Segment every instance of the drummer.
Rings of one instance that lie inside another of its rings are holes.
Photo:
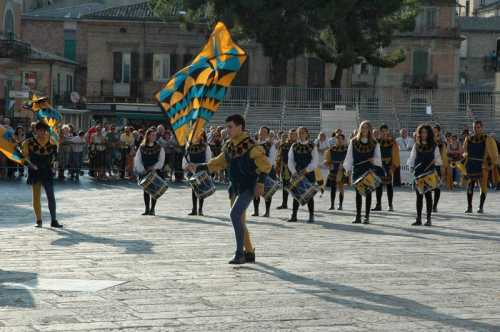
[[[243,264],[247,262],[255,262],[255,252],[251,249],[244,250],[245,236],[249,237],[247,229],[244,220],[244,214],[246,209],[252,201],[255,196],[259,197],[263,195],[264,191],[264,181],[266,177],[271,172],[272,166],[267,157],[263,148],[254,142],[245,130],[245,120],[240,114],[234,114],[225,119],[228,136],[230,140],[223,146],[223,152],[214,158],[210,159],[206,165],[201,165],[189,164],[185,166],[187,170],[194,173],[198,169],[207,169],[211,173],[217,172],[227,168],[229,169],[230,189],[230,194],[234,197],[234,202],[231,208],[230,216],[234,228],[237,248],[234,258],[229,261],[229,264]]]
[[[416,179],[426,173],[437,171],[437,167],[442,166],[442,161],[439,147],[436,142],[433,130],[430,125],[420,125],[416,131],[416,142],[411,151],[407,164],[413,171]],[[416,202],[417,216],[416,221],[411,225],[418,226],[422,225],[422,218],[423,200],[424,194],[426,200],[427,221],[424,225],[431,226],[431,217],[433,210],[432,190],[422,194],[419,191],[416,185]]]
[[[281,142],[279,145],[276,160],[276,168],[275,166],[277,176],[280,177],[283,185],[283,197],[282,204],[276,209],[288,209],[288,196],[289,194],[286,188],[289,184],[290,178],[290,171],[288,168],[288,157],[289,151],[293,143],[295,143],[297,139],[297,133],[295,129],[290,129],[287,136],[283,135]]]
[[[319,159],[317,147],[313,143],[309,141],[309,133],[306,127],[298,127],[298,141],[291,146],[288,156],[288,167],[293,177],[302,174],[312,183],[316,183],[315,170],[318,166]],[[311,198],[308,203],[309,216],[308,223],[314,223],[314,198]],[[294,198],[292,215],[288,222],[297,222],[297,214],[299,206],[299,202]]]
[[[156,141],[156,128],[152,127],[147,130],[136,154],[134,161],[134,171],[140,178],[150,172],[156,172],[160,176],[160,171],[164,164],[165,156],[164,150]],[[145,191],[144,193],[145,212],[141,215],[155,215],[155,210],[156,200]]]
[[[269,175],[271,178],[275,179],[276,177],[275,171],[276,155],[277,153],[275,145],[270,136],[270,128],[264,126],[259,129],[258,138],[257,144],[263,147],[269,162],[273,167]],[[253,201],[254,209],[254,214],[251,216],[259,216],[260,197],[255,197]],[[266,211],[264,215],[266,218],[270,217],[270,209],[272,201],[272,196],[267,200],[265,201],[265,205]]]
[[[369,121],[363,121],[360,125],[354,137],[350,142],[347,152],[346,158],[343,164],[344,168],[348,173],[352,173],[352,182],[354,183],[365,175],[369,171],[373,171],[378,174],[382,167],[381,153],[380,146],[373,136],[372,126]],[[361,219],[362,197],[361,193],[356,190],[356,217],[353,223],[361,223]],[[365,224],[369,224],[369,216],[371,207],[372,193],[370,192],[366,194],[365,207],[365,217],[363,223]]]
[[[186,148],[186,154],[183,159],[183,169],[185,169],[187,165],[191,163],[198,164],[206,163],[211,159],[212,155],[210,147],[208,146],[205,132],[203,131],[199,137],[193,137],[191,144]],[[192,211],[188,215],[194,216],[198,215],[203,217],[203,205],[204,199],[202,198],[198,199],[195,193],[194,189],[192,189]],[[188,177],[193,175],[188,172]]]
[[[345,143],[345,136],[340,133],[335,136],[335,145],[332,145],[329,149],[325,151],[324,158],[324,163],[329,169],[328,184],[331,188],[331,193],[330,197],[331,205],[329,210],[335,210],[335,200],[337,188],[339,192],[339,201],[338,210],[343,210],[344,188],[344,170],[342,165],[345,159],[347,152],[347,147]]]

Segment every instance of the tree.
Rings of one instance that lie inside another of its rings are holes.
[[[184,12],[181,19],[185,26],[192,27],[194,23],[204,21],[212,25],[219,20],[223,21],[231,30],[236,40],[240,42],[247,40],[253,40],[257,42],[263,47],[264,53],[271,61],[271,85],[278,86],[286,84],[286,69],[287,61],[302,54],[312,46],[314,33],[320,28],[309,24],[311,15],[315,13],[320,0],[249,0],[151,0],[151,6],[155,12],[164,17],[170,15],[177,7],[182,6]]]
[[[319,12],[320,28],[315,35],[315,41],[311,50],[322,60],[336,65],[336,70],[332,82],[332,87],[340,87],[344,70],[364,60],[375,67],[390,68],[405,60],[404,50],[399,49],[389,52],[387,50],[397,32],[413,30],[418,9],[419,0],[331,0],[323,2],[324,6]]]

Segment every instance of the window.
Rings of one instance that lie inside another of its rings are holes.
[[[429,66],[429,54],[427,50],[419,49],[413,51],[413,75],[414,77],[423,78],[428,74]]]
[[[467,38],[464,36],[462,36],[460,37],[464,39],[461,41],[460,50],[460,57],[462,58],[466,58],[467,56],[467,50],[468,52],[467,46],[468,48],[467,42]]]
[[[4,19],[4,31],[6,35],[12,34],[15,35],[15,28],[14,19],[14,15],[12,10],[8,9],[5,14]]]
[[[113,79],[115,83],[130,83],[131,69],[131,53],[113,52],[113,69],[114,73],[113,75]]]
[[[470,16],[470,0],[467,0],[465,6],[465,16],[468,16],[466,17]]]
[[[437,27],[437,19],[438,9],[433,7],[429,7],[431,8],[425,8],[424,12],[425,26],[428,29],[433,29]]]
[[[73,79],[72,75],[66,75],[66,94],[68,94],[69,95],[72,91],[73,93]]]
[[[64,57],[71,60],[76,60],[76,31],[74,30],[64,30]]]
[[[155,81],[159,81],[168,79],[170,76],[170,68],[171,70],[170,61],[170,54],[155,54],[153,58],[153,80]]]

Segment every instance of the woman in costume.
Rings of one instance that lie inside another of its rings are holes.
[[[212,157],[211,150],[207,144],[205,132],[201,132],[203,133],[198,137],[194,137],[191,143],[187,148],[186,154],[183,161],[183,168],[185,169],[188,164],[203,164],[208,162]],[[193,188],[192,193],[192,211],[188,214],[194,216],[198,215],[203,216],[203,205],[204,199],[202,198],[198,199]],[[190,177],[194,174],[188,172],[188,177]]]
[[[335,136],[335,145],[331,146],[330,149],[326,150],[324,157],[325,161],[324,160],[325,165],[329,168],[328,183],[331,188],[330,198],[331,204],[329,210],[335,210],[335,200],[337,188],[339,192],[339,201],[338,210],[342,210],[343,201],[344,197],[344,174],[343,163],[345,159],[347,152],[347,146],[345,143],[345,137],[342,133]]]
[[[298,127],[298,141],[292,145],[289,152],[288,159],[288,167],[291,173],[292,177],[304,175],[312,184],[316,182],[315,171],[318,166],[319,159],[317,147],[313,143],[309,141],[309,134],[307,128],[303,127]],[[311,198],[307,204],[308,206],[309,216],[308,223],[314,223],[314,198]],[[293,205],[293,210],[292,215],[288,222],[297,222],[297,214],[299,206],[299,202],[294,198]]]
[[[157,143],[156,130],[153,126],[146,131],[143,141],[140,145],[134,160],[134,171],[139,177],[145,175],[150,172],[155,172],[159,175],[165,159],[165,154],[164,149]],[[144,194],[145,212],[141,215],[155,215],[155,210],[156,200],[145,191]]]
[[[431,218],[433,210],[433,205],[432,190],[422,193],[425,179],[424,174],[432,174],[433,172],[437,172],[438,168],[442,165],[442,161],[439,147],[435,139],[433,129],[428,125],[420,125],[416,131],[416,140],[409,157],[407,164],[413,171],[415,176],[416,200],[417,217],[415,222],[411,225],[418,226],[422,225],[423,199],[425,195],[427,218],[426,226],[432,226]],[[436,177],[436,186],[439,180]]]
[[[257,137],[257,144],[263,147],[264,150],[269,162],[273,166],[269,176],[274,179],[276,178],[275,172],[276,154],[277,154],[273,139],[270,135],[270,128],[263,126],[259,130]],[[259,216],[260,197],[255,197],[253,201],[254,209],[254,214],[251,216]],[[266,218],[270,217],[270,209],[272,202],[272,197],[265,201],[265,205],[266,211],[264,215]]]
[[[383,176],[382,164],[380,146],[374,137],[372,127],[369,121],[363,121],[356,132],[356,136],[351,141],[348,148],[346,158],[343,165],[345,170],[349,173],[352,173],[352,182],[355,183],[367,175],[369,171],[373,172],[375,176]],[[361,223],[362,194],[356,189],[356,217],[353,223]],[[371,206],[372,196],[372,192],[370,191],[365,193],[365,213],[364,224],[369,224],[369,217]]]
[[[282,204],[276,209],[288,209],[288,196],[289,194],[286,188],[288,187],[290,179],[290,171],[288,167],[288,155],[292,144],[296,142],[297,138],[297,134],[295,129],[290,129],[287,135],[283,134],[281,143],[278,148],[278,151],[276,159],[276,169],[277,177],[280,177],[283,185],[283,196]]]
[[[32,188],[33,207],[36,219],[36,227],[42,227],[41,198],[41,189],[43,185],[48,202],[48,205],[51,217],[51,227],[58,228],[64,227],[58,223],[56,216],[56,204],[53,184],[54,174],[53,167],[57,157],[57,146],[50,143],[49,130],[49,126],[44,122],[38,122],[35,127],[35,136],[24,141],[22,145],[23,155],[28,161],[28,184],[31,184]]]

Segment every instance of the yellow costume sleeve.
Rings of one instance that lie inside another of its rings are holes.
[[[276,155],[276,163],[275,161],[276,169],[277,171],[281,170],[282,155],[283,151],[282,147],[279,147],[278,149],[278,153]]]
[[[330,167],[333,165],[331,155],[331,150],[329,149],[327,149],[324,154],[324,159],[327,165]]]
[[[264,148],[261,146],[254,146],[250,152],[250,158],[254,161],[257,168],[257,173],[266,175],[270,173],[272,169],[272,166],[267,157]],[[262,177],[262,181],[263,183],[263,179]]]
[[[400,167],[400,153],[398,144],[395,141],[392,146],[392,165],[395,169],[396,168]]]
[[[440,152],[441,154],[442,162],[442,166],[443,168],[447,168],[448,166],[448,158],[447,147],[444,143]]]
[[[497,146],[495,141],[492,137],[488,137],[486,140],[486,155],[485,157],[489,159],[494,166],[498,165],[498,158],[499,158]]]
[[[28,139],[23,142],[21,147],[24,159],[27,160],[29,160],[29,142],[30,140]]]
[[[219,155],[209,160],[207,164],[208,169],[210,173],[215,173],[224,169],[227,168],[228,163],[226,161],[224,153],[220,153]]]

